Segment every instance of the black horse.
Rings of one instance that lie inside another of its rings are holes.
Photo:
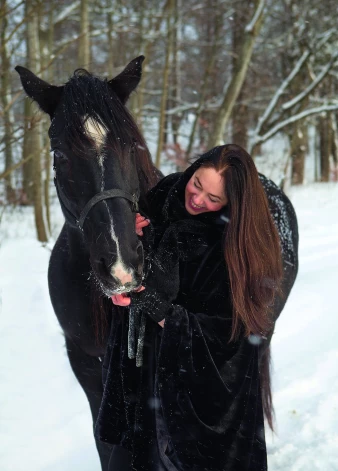
[[[153,165],[145,142],[133,119],[125,107],[125,103],[140,81],[144,57],[140,56],[129,63],[122,73],[110,81],[102,80],[81,69],[76,72],[64,86],[53,86],[45,82],[23,67],[16,67],[26,93],[52,118],[49,133],[52,150],[54,154],[55,186],[65,218],[65,222],[51,255],[48,275],[50,296],[57,317],[65,335],[67,351],[72,369],[85,392],[89,402],[95,424],[103,393],[101,360],[105,351],[113,307],[110,298],[113,293],[130,291],[140,286],[142,280],[143,248],[135,232],[135,213],[139,205],[145,212],[147,207],[146,194],[156,183],[162,175]],[[277,319],[284,306],[296,278],[298,267],[298,238],[297,221],[292,205],[281,190],[269,180],[261,176],[261,182],[266,192],[271,212],[277,226],[280,237],[284,264],[283,296],[277,298],[273,308],[273,318]],[[102,469],[107,471],[111,448],[97,441]],[[269,347],[262,350],[262,371],[269,366]],[[271,397],[263,394],[263,402],[271,402]],[[263,390],[269,391],[269,385],[263,385]],[[269,345],[272,332],[265,343]],[[263,371],[263,378],[269,374]]]
[[[95,424],[102,397],[101,358],[104,354],[112,311],[111,294],[133,290],[142,284],[143,248],[135,232],[135,214],[139,204],[145,208],[145,194],[158,181],[160,174],[153,165],[146,144],[133,119],[125,106],[126,101],[140,81],[144,57],[140,56],[129,63],[122,73],[110,81],[98,79],[84,70],[77,70],[64,86],[53,86],[45,82],[23,67],[16,67],[26,93],[52,118],[49,133],[51,149],[54,154],[55,183],[65,222],[51,255],[48,276],[50,297],[58,320],[64,332],[67,350],[71,366],[88,399]],[[110,452],[106,445],[97,443],[102,469],[107,470]]]

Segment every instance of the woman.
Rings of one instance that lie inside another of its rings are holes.
[[[112,470],[152,470],[263,471],[267,469],[259,360],[264,348],[264,340],[273,330],[275,297],[279,293],[283,275],[281,249],[289,251],[286,257],[296,262],[297,228],[291,202],[267,179],[264,184],[284,202],[278,216],[287,230],[281,240],[271,216],[265,191],[251,157],[240,146],[228,145],[215,148],[200,158],[184,173],[171,175],[163,179],[149,194],[147,213],[153,225],[146,229],[147,221],[138,219],[137,229],[141,234],[144,226],[143,242],[148,256],[144,287],[127,297],[115,296],[112,301],[119,306],[129,306],[121,316],[114,316],[111,335],[105,361],[105,390],[96,430],[99,439],[115,445],[110,464]],[[268,377],[268,355],[263,355],[261,370],[267,416],[271,421],[270,385]]]

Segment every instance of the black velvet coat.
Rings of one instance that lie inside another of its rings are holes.
[[[175,174],[165,178],[150,192],[148,212],[155,230],[155,247],[169,228],[176,225],[182,251],[186,256],[180,260],[180,287],[178,295],[171,308],[165,315],[164,329],[149,318],[146,327],[143,366],[139,368],[127,355],[128,321],[128,309],[122,307],[118,315],[114,315],[107,353],[104,362],[104,396],[96,428],[96,434],[102,441],[123,446],[132,453],[132,469],[138,471],[164,469],[172,471],[265,471],[267,466],[262,405],[258,364],[260,346],[252,339],[243,338],[229,344],[232,316],[228,277],[222,249],[222,238],[227,225],[228,217],[226,208],[219,212],[190,216],[184,208],[184,189],[187,182],[199,165],[195,164],[183,174]]]

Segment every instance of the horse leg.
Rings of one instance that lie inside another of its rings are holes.
[[[95,424],[98,414],[103,392],[102,377],[102,363],[98,357],[91,356],[86,353],[74,342],[70,339],[66,337],[66,346],[69,359],[72,369],[76,377],[83,389],[88,399],[94,424]],[[108,471],[108,465],[111,453],[112,447],[96,439],[96,445],[100,458],[102,471]]]

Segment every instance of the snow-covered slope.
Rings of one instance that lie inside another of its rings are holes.
[[[274,372],[274,399],[277,423],[277,435],[273,437],[268,433],[269,466],[272,471],[338,471],[338,263],[338,184],[313,184],[308,187],[294,189],[291,198],[296,208],[300,231],[300,266],[298,278],[285,309],[277,323],[272,345]]]
[[[52,310],[48,295],[46,274],[50,249],[42,246],[34,240],[32,216],[28,210],[23,213],[4,216],[1,227],[0,276],[1,315],[0,320],[0,471],[99,471],[100,467],[93,441],[89,409],[84,394],[78,385],[68,364],[63,337]],[[274,398],[277,421],[277,434],[273,436],[267,432],[270,471],[338,471],[338,304],[336,294],[338,290],[338,184],[313,184],[306,187],[292,189],[291,198],[296,208],[300,229],[300,269],[297,281],[286,307],[278,321],[273,341],[274,385]]]

